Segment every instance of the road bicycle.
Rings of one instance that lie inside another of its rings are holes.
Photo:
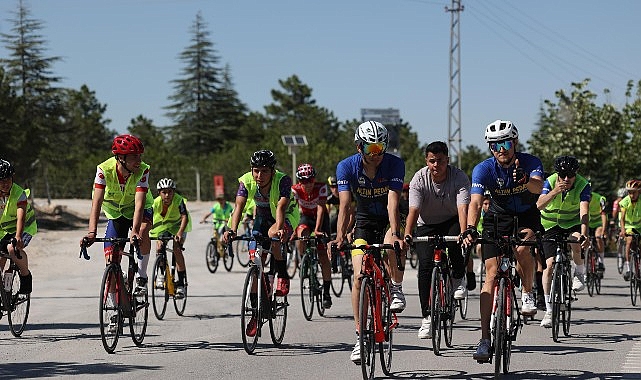
[[[287,254],[285,258],[286,262],[287,269],[287,273],[290,279],[293,279],[300,265],[302,254],[298,252],[298,247],[293,241],[289,241],[287,245],[288,245]]]
[[[277,296],[273,285],[275,280],[275,271],[272,265],[268,272],[264,272],[263,264],[268,254],[272,254],[270,250],[262,248],[263,244],[267,245],[273,242],[279,242],[278,238],[265,237],[256,231],[250,237],[244,236],[236,236],[232,238],[230,244],[238,240],[243,240],[249,242],[249,250],[250,260],[243,288],[240,323],[243,346],[247,354],[253,354],[257,345],[264,323],[268,322],[272,341],[277,348],[281,345],[284,337],[287,319],[287,312],[288,304],[287,295]],[[282,256],[287,254],[287,244],[282,244]],[[251,248],[255,244],[257,248]]]
[[[326,244],[329,240],[326,236],[302,236],[293,238],[291,242],[302,241],[305,245],[305,252],[301,261],[301,265],[299,275],[300,279],[301,301],[304,316],[306,320],[311,321],[314,310],[314,305],[316,305],[319,315],[324,317],[325,309],[323,302],[323,284],[319,258],[318,253],[319,246]]]
[[[138,266],[134,257],[141,258],[139,244],[136,238],[129,246],[128,252],[123,249],[130,238],[113,238],[95,238],[94,242],[110,242],[114,245],[110,261],[106,266],[102,279],[99,297],[99,318],[101,338],[104,349],[109,353],[114,352],[122,330],[125,318],[128,318],[132,340],[136,346],[142,346],[146,331],[148,320],[148,298],[146,292],[142,295],[134,295],[134,277],[138,270]],[[87,253],[88,240],[84,237],[80,255],[89,261],[90,257]],[[120,262],[122,256],[127,256],[129,262],[126,276],[122,271]]]
[[[630,293],[632,305],[635,306],[637,305],[637,298],[641,292],[641,268],[639,250],[639,243],[640,237],[639,232],[635,229],[633,229],[633,235],[632,233],[633,240],[630,251],[630,277],[629,281],[630,285]]]
[[[249,265],[250,261],[248,245],[248,240],[235,240],[233,246],[233,252],[236,257],[238,262],[241,266],[245,268]],[[249,219],[246,219],[242,222],[243,226],[243,233],[238,236],[244,236],[250,239],[252,231],[253,220]]]
[[[457,308],[461,308],[461,302],[465,301],[465,309],[467,309],[466,300],[454,300],[454,290],[452,286],[452,266],[446,242],[459,242],[459,236],[448,236],[434,235],[432,236],[424,236],[407,239],[408,243],[417,242],[422,242],[434,244],[434,254],[433,258],[434,266],[432,272],[429,300],[431,320],[432,342],[433,351],[436,356],[440,355],[441,343],[442,334],[444,336],[446,347],[452,347],[452,330]]]
[[[182,295],[177,295],[176,290],[177,277],[176,274],[176,262],[173,250],[168,247],[168,242],[173,240],[175,236],[168,234],[163,235],[150,239],[161,241],[161,245],[160,249],[157,253],[153,269],[152,281],[152,303],[155,316],[158,320],[162,320],[165,314],[168,301],[171,296],[176,313],[180,316],[184,315],[187,299],[187,293],[188,285],[185,278],[184,291]],[[172,254],[171,263],[168,259],[168,252]]]
[[[350,293],[352,288],[353,268],[351,255],[343,251],[340,251],[332,254],[332,273],[331,288],[333,293],[336,297],[340,297],[342,294],[346,283]]]
[[[626,243],[624,238],[618,237],[616,242],[617,264],[617,269],[619,274],[623,274],[624,267],[625,261],[625,251]]]
[[[214,228],[212,236],[206,247],[206,261],[207,267],[210,273],[215,273],[218,268],[220,259],[222,258],[225,269],[229,272],[232,268],[234,255],[233,250],[227,249],[223,246],[221,238],[225,230],[225,224],[226,220],[222,219],[214,219],[214,223],[221,223],[221,228]]]
[[[603,276],[603,272],[599,268],[598,262],[599,254],[597,251],[597,245],[596,236],[591,236],[590,245],[586,251],[585,258],[585,268],[586,272],[585,274],[586,286],[589,296],[593,298],[595,290],[597,294],[601,294],[601,283]]]
[[[390,288],[391,278],[382,262],[382,250],[394,250],[396,256],[398,269],[402,271],[405,269],[401,261],[401,247],[397,244],[346,244],[341,247],[332,246],[332,252],[345,251],[351,251],[357,249],[363,250],[362,263],[360,275],[361,283],[359,298],[359,340],[361,357],[360,362],[362,373],[364,379],[373,379],[375,370],[376,354],[377,345],[380,353],[380,358],[382,369],[385,375],[390,376],[391,371],[393,340],[393,331],[398,325],[397,314],[391,311],[391,299]]]
[[[0,253],[0,258],[9,259],[10,262],[9,267],[3,274],[2,279],[4,280],[0,285],[0,318],[6,313],[11,333],[16,337],[20,337],[25,328],[29,314],[30,304],[30,294],[22,294],[18,293],[21,283],[20,284],[19,268],[11,256],[7,253]],[[20,252],[16,248],[16,241],[14,237],[11,241],[15,254],[18,259],[22,259]]]

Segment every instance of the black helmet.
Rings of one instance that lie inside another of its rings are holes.
[[[276,160],[275,156],[273,152],[269,150],[261,150],[254,152],[252,156],[250,161],[251,167],[265,167],[274,168],[276,164]]]
[[[15,170],[11,163],[3,159],[0,159],[0,179],[5,179],[13,176],[15,172]]]
[[[555,159],[554,168],[556,172],[562,174],[572,176],[576,175],[579,168],[579,163],[575,156],[560,156]]]

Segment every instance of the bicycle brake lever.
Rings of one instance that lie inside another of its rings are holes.
[[[90,260],[90,256],[88,255],[87,248],[87,243],[88,241],[86,237],[83,238],[83,243],[81,247],[80,252],[79,258],[80,258],[84,257],[86,260]]]
[[[14,236],[14,238],[11,239],[11,243],[13,247],[15,255],[17,258],[17,259],[21,260],[22,258],[22,257],[19,251],[16,247],[17,243],[17,241]]]

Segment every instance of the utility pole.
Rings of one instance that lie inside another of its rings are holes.
[[[448,122],[448,146],[451,157],[453,152],[457,159],[457,166],[461,169],[461,159],[460,155],[462,151],[461,142],[461,90],[460,67],[460,12],[464,10],[464,6],[461,5],[461,0],[452,0],[451,7],[445,7],[445,12],[450,12],[451,16],[450,54],[449,71],[449,80],[450,84],[449,91],[449,102],[448,111],[449,115]]]

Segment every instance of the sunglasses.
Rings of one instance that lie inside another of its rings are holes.
[[[504,140],[506,141],[497,142],[493,142],[489,144],[490,149],[495,152],[499,152],[502,148],[506,151],[510,150],[513,146],[514,145],[512,141],[513,140]]]
[[[361,149],[363,154],[369,156],[373,157],[374,156],[380,156],[384,154],[386,150],[387,147],[385,143],[363,143]]]
[[[561,171],[559,172],[558,173],[558,177],[562,179],[566,179],[573,178],[576,176],[576,173]]]

